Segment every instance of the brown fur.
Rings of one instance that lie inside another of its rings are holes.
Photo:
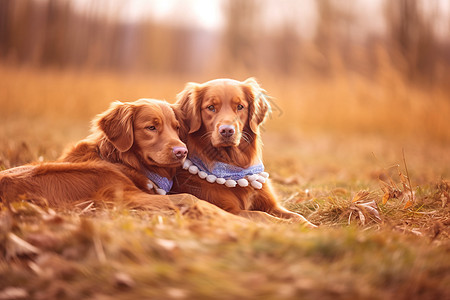
[[[184,160],[175,157],[171,148],[178,146],[185,147],[178,137],[179,124],[170,106],[165,102],[154,100],[141,99],[137,101],[125,103],[117,102],[113,103],[107,111],[97,116],[93,123],[92,134],[64,153],[58,162],[29,165],[6,170],[0,173],[0,198],[4,201],[11,201],[22,195],[31,200],[45,199],[50,205],[61,205],[93,199],[97,200],[118,201],[130,207],[138,207],[157,210],[175,208],[168,196],[154,195],[154,190],[148,188],[149,179],[142,173],[143,168],[165,177],[172,178],[176,169]],[[149,130],[150,126],[155,126],[155,130]]]
[[[242,82],[228,79],[218,79],[201,84],[189,83],[178,96],[176,105],[183,113],[184,118],[182,124],[182,140],[186,141],[189,153],[199,158],[207,164],[218,161],[246,168],[262,161],[260,133],[260,127],[271,109],[263,90],[254,79],[250,78]],[[266,182],[260,191],[251,187],[238,187],[231,188],[214,183],[212,184],[185,170],[179,170],[176,175],[173,191],[190,193],[201,199],[204,199],[231,213],[255,219],[265,219],[269,215],[294,221],[303,222],[313,227],[303,216],[287,210],[278,204],[269,182]],[[218,133],[220,125],[233,125],[237,132],[230,138],[225,138]],[[238,108],[239,104],[243,106]]]

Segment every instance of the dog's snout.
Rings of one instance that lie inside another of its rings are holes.
[[[183,147],[173,147],[173,152],[177,159],[182,159],[186,157],[188,152],[187,148]]]
[[[235,127],[232,125],[221,125],[219,128],[219,133],[224,137],[228,137],[226,138],[233,136],[235,133]]]

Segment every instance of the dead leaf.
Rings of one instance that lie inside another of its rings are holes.
[[[114,274],[114,285],[118,288],[131,288],[135,286],[137,284],[136,283],[129,274],[128,274],[124,272],[118,272]]]
[[[383,197],[382,200],[383,205],[387,203],[387,202],[390,198],[390,193],[388,192],[386,192]]]
[[[161,239],[156,239],[155,241],[157,245],[158,245],[164,249],[171,252],[178,248],[177,244],[173,240]]]
[[[352,201],[354,203],[360,201],[366,200],[369,196],[371,194],[367,191],[359,191],[354,197]]]
[[[409,198],[408,196],[408,199],[403,208],[403,209],[407,209],[413,205],[413,203]]]
[[[369,214],[373,215],[376,219],[381,220],[376,203],[373,199],[372,201],[364,203],[356,204],[357,207],[364,211],[368,211],[369,213]]]
[[[167,294],[170,298],[175,299],[183,299],[187,298],[188,294],[188,291],[182,289],[176,288],[170,288],[167,290]]]
[[[155,243],[156,245],[155,249],[160,256],[167,259],[172,260],[176,257],[178,253],[179,247],[176,242],[172,240],[162,239],[155,239]]]
[[[353,212],[357,213],[359,218],[362,225],[366,225],[368,218],[377,222],[381,221],[380,213],[379,213],[377,204],[369,192],[365,191],[360,191],[355,195],[349,208],[351,210],[348,221],[350,225],[350,223]]]
[[[15,257],[19,255],[30,255],[37,254],[41,252],[40,249],[32,245],[11,232],[10,231],[7,235],[6,247],[6,258],[9,259]]]
[[[365,217],[363,213],[359,210],[357,210],[360,220],[363,226],[364,224],[365,226]]]
[[[391,184],[386,183],[388,182],[382,181],[380,179],[380,183],[382,191],[385,193],[385,196],[383,197],[388,197],[387,201],[390,199],[399,199],[403,194],[403,192],[399,190],[393,182],[391,182]],[[391,181],[393,180],[390,177]],[[387,193],[388,196],[386,196]]]
[[[29,293],[24,288],[12,287],[8,287],[0,291],[0,300],[4,300],[23,299],[28,299],[29,297]]]

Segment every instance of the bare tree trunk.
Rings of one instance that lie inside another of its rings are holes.
[[[388,34],[389,46],[393,48],[401,57],[405,64],[404,68],[407,76],[410,80],[433,81],[435,70],[437,47],[437,43],[432,26],[432,20],[426,17],[421,6],[422,2],[418,0],[403,0],[391,1],[387,0],[385,6],[385,11],[386,23],[388,27]],[[427,5],[433,5],[430,1]]]

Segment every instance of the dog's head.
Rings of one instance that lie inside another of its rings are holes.
[[[168,103],[162,101],[150,99],[141,99],[134,102],[127,102],[123,103],[119,101],[112,103],[109,109],[98,116],[94,121],[94,130],[99,130],[105,135],[107,139],[119,152],[137,156],[138,160],[146,165],[151,166],[161,166],[170,167],[179,166],[184,160],[187,154],[187,150],[185,144],[179,140],[178,132],[180,125],[175,116],[174,112]]]
[[[211,144],[215,147],[236,147],[244,140],[248,141],[259,134],[259,126],[262,124],[270,110],[270,106],[265,95],[265,92],[252,77],[242,82],[229,79],[217,79],[202,84],[192,83],[188,83],[185,88],[178,96],[177,105],[184,114],[184,122],[188,128],[188,133],[192,134],[202,130],[205,135],[210,137]]]

